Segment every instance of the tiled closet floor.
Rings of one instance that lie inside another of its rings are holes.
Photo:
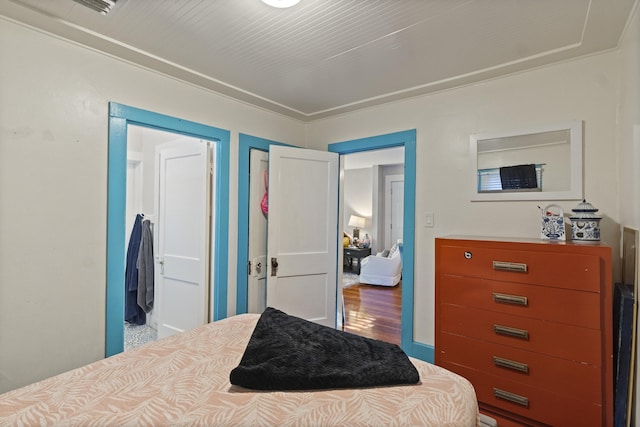
[[[126,351],[137,347],[151,341],[155,341],[157,338],[157,330],[148,324],[142,325],[136,325],[125,322],[125,334],[124,350]]]

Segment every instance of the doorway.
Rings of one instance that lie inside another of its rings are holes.
[[[400,256],[393,258],[387,258],[383,255],[396,251],[392,247],[402,241],[403,233],[404,187],[404,146],[352,153],[343,155],[344,162],[343,185],[343,206],[342,211],[345,234],[356,234],[349,225],[349,220],[354,215],[363,219],[363,225],[358,231],[360,242],[356,244],[360,249],[352,248],[353,244],[344,249],[345,257],[343,264],[342,296],[344,303],[343,330],[367,337],[400,344],[401,328],[401,296],[402,292]],[[360,273],[360,263],[364,260],[365,265]],[[356,259],[347,261],[350,255],[356,255]],[[368,255],[376,258],[367,260]],[[355,261],[362,255],[362,260]]]
[[[126,276],[125,313],[125,350],[131,349],[150,341],[196,327],[206,322],[208,317],[210,225],[209,219],[212,208],[211,175],[216,168],[212,153],[212,142],[166,131],[131,124],[127,131],[127,177],[126,230],[127,270],[133,273]],[[136,239],[129,243],[130,235]],[[147,273],[140,276],[137,271]]]
[[[403,220],[404,198],[404,174],[401,175],[385,175],[384,199],[385,207],[384,223],[385,231],[385,247],[389,248],[403,239]]]
[[[261,212],[256,210],[260,205],[254,201],[265,189],[262,177],[266,168],[266,163],[256,168],[258,162],[267,161],[270,146],[288,146],[288,144],[240,133],[239,137],[238,182],[238,237],[236,295],[236,313],[259,313],[266,302],[262,300],[266,287],[266,282],[255,268],[260,256],[266,255],[266,230],[267,224],[265,219],[260,219]],[[254,172],[257,168],[258,175],[253,184],[254,199],[252,204],[251,195],[251,174],[252,152],[254,156]],[[251,230],[261,238],[250,240]],[[252,210],[255,220],[250,219]]]
[[[404,200],[403,227],[404,231],[403,244],[403,281],[401,327],[401,346],[408,355],[426,360],[433,360],[433,350],[413,341],[413,322],[414,312],[413,305],[414,291],[413,286],[414,274],[415,174],[416,130],[409,130],[389,134],[332,144],[328,146],[328,151],[344,154],[402,146],[405,150],[404,159]],[[236,302],[236,313],[247,313],[247,298],[248,292],[247,277],[249,230],[249,152],[253,147],[268,152],[270,144],[285,145],[277,142],[240,133],[239,144],[238,207],[238,252]],[[340,255],[336,262],[343,262]]]
[[[268,210],[268,152],[254,148],[250,150],[249,173],[249,231],[247,275],[247,313],[261,313],[267,308],[267,232],[268,224],[267,220]]]
[[[414,129],[393,133],[330,144],[327,150],[344,155],[354,153],[371,151],[394,147],[404,147],[404,189],[403,199],[404,203],[403,216],[402,289],[401,303],[402,307],[401,316],[401,348],[410,356],[426,360],[433,360],[432,350],[415,342],[413,338],[414,303],[414,255],[415,233],[415,196],[416,166],[415,162],[416,150],[416,131]]]
[[[210,272],[211,294],[208,299],[210,310],[208,321],[224,318],[227,313],[228,226],[229,174],[229,151],[230,135],[228,131],[144,110],[115,103],[109,103],[108,187],[107,208],[107,236],[106,323],[105,353],[106,357],[122,352],[124,348],[124,323],[125,241],[126,202],[127,190],[127,131],[130,124],[155,129],[214,142],[214,152],[217,167],[212,182],[212,190],[215,209],[210,223],[212,228],[211,253],[209,266]]]
[[[237,313],[260,313],[268,305],[278,308],[290,314],[334,327],[337,316],[336,268],[337,250],[337,199],[332,196],[338,193],[338,156],[334,153],[304,149],[240,133],[239,163],[238,234]],[[268,209],[269,221],[261,210],[261,201],[269,185]],[[268,169],[270,177],[266,182],[264,176]]]

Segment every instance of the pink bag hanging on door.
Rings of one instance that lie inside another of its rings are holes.
[[[268,215],[268,171],[265,171],[264,176],[265,189],[265,193],[260,203],[260,206],[263,213],[266,218]]]

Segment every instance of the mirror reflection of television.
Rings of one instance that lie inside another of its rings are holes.
[[[471,201],[532,200],[583,200],[582,175],[582,132],[583,122],[579,120],[569,122],[553,123],[518,129],[480,133],[470,135],[470,154],[471,166],[475,174],[471,196]],[[508,178],[505,186],[505,174],[517,178],[514,185]]]

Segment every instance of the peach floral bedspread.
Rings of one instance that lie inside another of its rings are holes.
[[[476,426],[478,422],[478,409],[474,390],[468,381],[444,369],[415,359],[411,359],[421,375],[421,385],[360,389],[349,389],[307,392],[255,392],[230,385],[229,372],[238,364],[260,315],[245,314],[208,324],[191,331],[161,340],[4,394],[0,395],[0,425],[25,426],[138,426],[384,426]]]

